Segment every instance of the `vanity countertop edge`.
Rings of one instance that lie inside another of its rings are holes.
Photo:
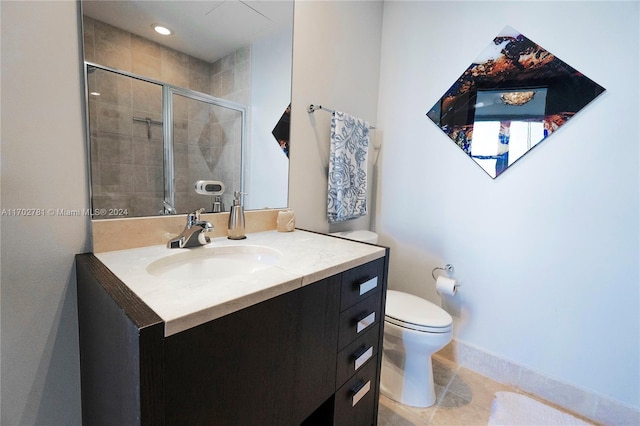
[[[234,241],[221,237],[212,239],[209,245],[192,249],[168,249],[163,245],[96,253],[95,257],[165,322],[164,335],[169,336],[254,305],[385,256],[388,248],[304,230],[297,229],[292,232],[265,231],[247,234],[247,240]],[[281,253],[279,263],[252,274],[239,274],[233,277],[180,282],[151,276],[146,270],[147,265],[160,258],[177,254],[186,250],[206,250],[208,246],[212,247],[229,245],[253,245],[269,247]]]

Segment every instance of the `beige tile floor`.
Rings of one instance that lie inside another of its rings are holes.
[[[486,426],[490,417],[492,401],[496,392],[503,391],[522,393],[506,385],[500,384],[437,355],[433,355],[434,380],[436,395],[436,404],[428,408],[418,408],[402,405],[384,396],[380,396],[378,426],[420,426],[425,425],[448,426],[470,426],[481,425]]]

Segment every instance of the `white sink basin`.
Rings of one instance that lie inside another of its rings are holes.
[[[184,251],[174,254],[170,254],[152,262],[146,267],[146,271],[151,275],[170,279],[193,280],[220,278],[249,274],[265,269],[278,264],[282,255],[279,251],[269,247],[253,245],[231,245],[229,246],[205,246]]]

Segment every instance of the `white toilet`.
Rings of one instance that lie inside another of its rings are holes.
[[[434,404],[436,400],[431,356],[450,342],[453,334],[452,317],[440,307],[424,299],[410,294],[388,289],[386,297],[383,352],[381,376],[381,393],[397,402],[416,407],[428,407]]]
[[[422,298],[401,291],[388,290],[386,296],[383,351],[380,392],[384,395],[400,403],[416,407],[428,407],[434,404],[436,399],[431,356],[450,342],[453,335],[453,321],[451,316],[440,307]],[[333,234],[346,238],[377,244],[377,234],[369,231],[348,231]]]

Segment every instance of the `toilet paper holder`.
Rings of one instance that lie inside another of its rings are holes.
[[[443,267],[435,267],[432,271],[432,276],[434,280],[437,280],[435,273],[437,270],[445,271],[448,273],[452,273],[454,272],[454,268],[452,264],[447,264]]]

